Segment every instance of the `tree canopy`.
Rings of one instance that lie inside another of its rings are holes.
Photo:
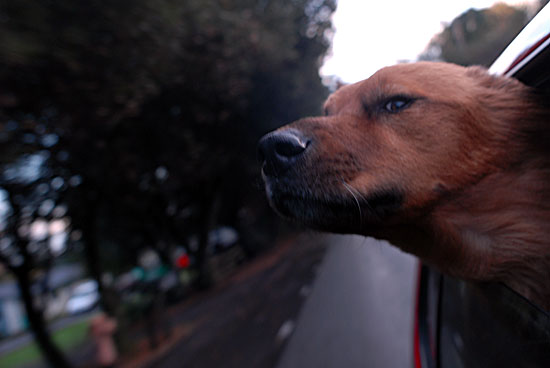
[[[34,258],[51,259],[47,241],[36,242],[20,230],[40,221],[64,220],[68,245],[82,243],[92,275],[100,281],[103,271],[118,273],[133,265],[140,249],[155,248],[166,261],[174,244],[188,247],[190,237],[198,235],[200,247],[189,251],[195,255],[199,269],[204,262],[208,231],[217,224],[228,224],[240,230],[243,240],[260,249],[273,238],[270,213],[258,184],[259,172],[254,152],[258,138],[269,130],[304,116],[318,113],[326,92],[317,71],[328,48],[334,0],[126,0],[118,1],[94,0],[86,1],[0,1],[0,79],[1,181],[4,208],[2,236],[11,240],[0,249],[0,261],[23,273],[36,266]],[[11,263],[22,253],[30,262]],[[32,171],[25,181],[16,173]]]
[[[456,18],[431,40],[426,50],[419,58],[425,60],[441,60],[455,63],[461,65],[478,65],[489,66],[502,52],[528,22],[530,13],[524,8],[510,6],[503,3],[498,3],[489,8],[479,10],[471,9],[465,12]]]
[[[73,221],[90,222],[90,215],[81,204],[88,198],[100,212],[105,232],[122,232],[127,244],[135,237],[144,240],[142,232],[150,232],[148,238],[157,238],[164,228],[183,212],[188,215],[200,196],[212,197],[211,191],[223,185],[236,189],[230,203],[250,191],[257,169],[254,157],[257,138],[267,131],[299,117],[317,112],[326,92],[318,75],[319,64],[330,43],[325,35],[334,6],[333,1],[179,1],[169,0],[112,2],[97,0],[79,4],[67,1],[2,2],[0,11],[6,15],[0,26],[4,46],[0,51],[0,77],[5,88],[0,103],[6,120],[20,122],[25,116],[40,123],[41,129],[55,137],[56,143],[48,148],[50,165],[64,168],[66,182],[77,174],[80,182],[66,196]],[[47,113],[55,117],[45,120]]]

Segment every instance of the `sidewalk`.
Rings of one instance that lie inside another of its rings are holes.
[[[125,357],[120,363],[120,367],[156,367],[239,368],[250,367],[267,368],[275,366],[288,338],[292,332],[294,323],[305,301],[325,252],[328,243],[324,235],[312,234],[303,234],[296,237],[291,238],[243,267],[223,285],[196,297],[179,307],[167,313],[172,325],[178,326],[174,338],[163,342],[161,348],[153,352],[147,352],[147,347],[137,350],[130,356]]]

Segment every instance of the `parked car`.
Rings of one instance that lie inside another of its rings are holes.
[[[66,307],[66,312],[70,314],[76,314],[85,312],[90,310],[97,306],[99,302],[100,297],[98,289],[98,283],[94,280],[87,280],[80,283],[73,289],[72,294],[67,302]]]
[[[414,336],[414,367],[419,368],[433,368],[550,367],[550,311],[544,311],[503,284],[467,282],[443,275],[425,265],[420,265],[419,270]],[[529,85],[550,91],[550,5],[546,5],[522,31],[490,68],[490,72],[514,77]]]

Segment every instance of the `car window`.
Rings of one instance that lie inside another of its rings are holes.
[[[442,367],[486,368],[497,367],[541,367],[541,362],[550,362],[550,315],[533,305],[525,299],[502,284],[486,283],[470,283],[444,276],[442,280],[443,285],[440,312],[440,340],[439,346],[440,362]]]

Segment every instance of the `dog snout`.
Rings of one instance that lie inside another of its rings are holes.
[[[284,130],[270,133],[264,136],[260,141],[258,145],[258,154],[259,160],[262,164],[262,169],[265,175],[270,176],[276,176],[280,175],[290,168],[304,153],[308,148],[310,141],[304,137],[300,132],[293,130]]]

